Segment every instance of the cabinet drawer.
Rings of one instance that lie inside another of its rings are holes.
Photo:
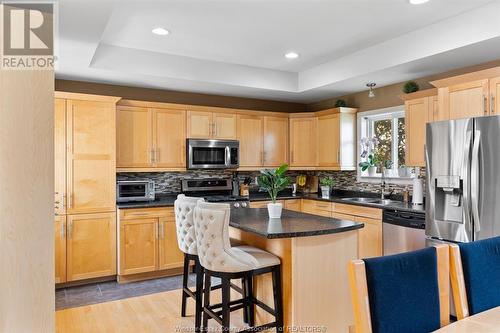
[[[284,200],[284,204],[285,202],[284,208],[289,210],[301,212],[301,199],[291,199],[287,200]]]
[[[332,209],[334,213],[338,213],[359,216],[364,217],[381,220],[382,218],[382,209],[361,206],[345,204],[337,203],[333,203]]]
[[[119,213],[120,219],[125,219],[146,218],[152,218],[165,217],[169,219],[175,219],[174,211],[173,207],[162,207],[158,208],[149,208],[127,209],[119,209]]]
[[[250,208],[267,208],[267,204],[273,202],[270,200],[265,200],[267,201],[262,201],[250,202]],[[281,203],[282,205],[284,204],[283,200],[276,200],[276,203]]]
[[[306,213],[323,216],[330,217],[331,217],[332,207],[332,203],[328,202],[312,200],[306,200],[308,199],[302,201],[302,211]]]
[[[351,221],[355,221],[357,220],[356,217],[351,215],[345,214],[340,213],[332,212],[331,216],[334,218],[344,220]]]

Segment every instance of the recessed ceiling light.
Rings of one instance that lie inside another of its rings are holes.
[[[299,57],[299,54],[295,52],[289,52],[285,54],[285,57],[288,59],[295,59]]]
[[[164,28],[160,27],[158,27],[153,29],[152,28],[152,33],[158,35],[165,36],[163,35],[168,35],[169,33],[169,31]]]
[[[430,0],[409,0],[409,3],[415,5],[417,5],[425,3],[429,1]]]

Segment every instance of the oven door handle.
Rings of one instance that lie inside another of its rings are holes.
[[[230,166],[231,162],[231,151],[229,146],[226,146],[225,149],[225,166],[228,167]]]

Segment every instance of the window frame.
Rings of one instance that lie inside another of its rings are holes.
[[[398,118],[405,117],[405,105],[400,105],[398,106],[362,112],[357,114],[357,182],[364,182],[377,183],[381,182],[382,178],[388,183],[401,184],[411,184],[413,180],[413,176],[409,177],[400,177],[396,176],[386,177],[379,173],[372,177],[369,176],[361,171],[361,169],[358,165],[361,161],[360,152],[360,141],[362,137],[373,137],[373,125],[375,121],[391,119],[392,121],[392,137],[391,158],[394,163],[393,168],[399,168],[398,153],[398,141],[394,140],[397,133]],[[405,120],[405,126],[407,125],[406,118]]]

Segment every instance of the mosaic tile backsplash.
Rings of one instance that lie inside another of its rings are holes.
[[[194,171],[178,172],[148,173],[117,173],[117,180],[149,179],[155,181],[155,190],[157,194],[173,194],[181,192],[181,180],[186,179],[203,178],[232,177],[233,172],[226,170],[192,170]],[[293,179],[299,174],[316,175],[321,178],[326,177],[330,177],[335,180],[334,189],[368,192],[376,193],[380,191],[380,183],[357,182],[357,171],[290,171],[286,174]],[[241,180],[249,175],[253,179],[260,174],[258,171],[249,171],[247,172],[238,172],[238,176]],[[406,185],[396,184],[389,184],[389,188],[394,189],[394,194],[398,195],[402,193]],[[425,180],[425,169],[421,168],[420,173]],[[412,191],[412,186],[408,185],[411,195]]]

